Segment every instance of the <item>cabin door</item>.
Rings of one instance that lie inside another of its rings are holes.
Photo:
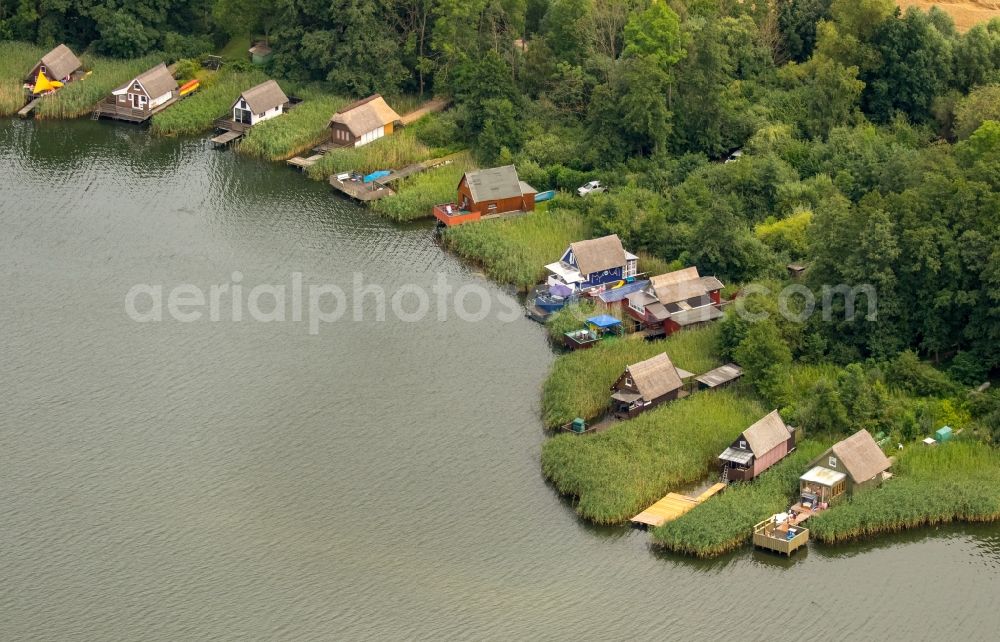
[[[235,114],[235,121],[239,123],[250,125],[252,112],[244,109],[237,108],[234,110]]]

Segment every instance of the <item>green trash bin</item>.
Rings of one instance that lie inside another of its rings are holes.
[[[586,425],[584,419],[578,417],[573,420],[572,425],[572,431],[576,433],[583,433],[586,429]]]

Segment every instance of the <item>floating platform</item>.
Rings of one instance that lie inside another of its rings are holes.
[[[809,529],[787,522],[776,524],[773,517],[754,525],[753,542],[754,547],[772,551],[789,556],[796,550],[806,545],[809,539]]]
[[[27,118],[33,111],[41,100],[42,96],[40,96],[33,99],[29,102],[17,112],[18,117],[23,118]]]
[[[687,496],[676,493],[670,493],[644,511],[629,520],[637,524],[654,527],[658,527],[669,521],[676,519],[696,507],[709,498],[726,488],[726,484],[720,482],[713,485],[696,497]]]
[[[286,161],[287,165],[303,170],[315,164],[322,156],[322,154],[315,154],[308,157],[294,157]]]

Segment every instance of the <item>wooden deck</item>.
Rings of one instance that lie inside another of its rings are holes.
[[[238,131],[227,130],[222,133],[212,138],[211,141],[214,145],[221,147],[227,145],[240,138],[244,135],[244,132]]]
[[[720,482],[713,485],[696,497],[692,497],[675,493],[669,493],[649,508],[630,519],[633,523],[656,527],[673,520],[688,512],[714,495],[726,488],[726,484]]]
[[[181,99],[180,93],[174,92],[174,95],[168,100],[162,104],[150,110],[134,109],[127,106],[122,106],[104,101],[97,105],[94,112],[94,119],[105,117],[133,123],[141,123],[146,121],[156,114],[166,109]]]
[[[380,181],[374,181],[370,183],[363,183],[362,181],[338,180],[336,176],[331,176],[329,182],[332,187],[345,195],[362,202],[369,202],[393,195],[395,192]]]
[[[17,112],[18,117],[23,118],[27,118],[31,114],[43,97],[40,96],[33,99],[29,102]]]
[[[786,555],[790,555],[796,550],[806,545],[809,538],[809,529],[797,527],[797,533],[790,538],[788,536],[788,523],[775,527],[772,523],[772,517],[755,525],[753,533],[753,546]]]

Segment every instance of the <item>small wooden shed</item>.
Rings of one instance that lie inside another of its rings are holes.
[[[393,133],[395,124],[400,120],[400,116],[393,110],[379,94],[374,94],[366,98],[355,102],[341,109],[332,116],[329,122],[332,144],[341,147],[361,146]]]
[[[41,80],[40,76],[46,81],[57,81],[64,84],[73,81],[79,76],[78,72],[82,71],[82,63],[69,47],[64,44],[60,44],[44,55],[25,77],[25,84],[33,90],[36,85]]]
[[[810,463],[808,472],[800,477],[800,493],[803,504],[809,504],[814,507],[835,502],[843,497],[852,495],[856,492],[881,485],[882,481],[890,476],[888,472],[891,463],[868,431],[864,429],[837,443]]]
[[[776,409],[745,430],[719,457],[724,481],[750,481],[789,454],[795,448],[796,432],[785,424]]]
[[[685,395],[683,388],[683,377],[665,352],[646,360],[628,366],[623,373],[611,388],[613,394],[611,396],[613,411],[616,417],[622,418],[633,417],[666,401],[673,400]]]

